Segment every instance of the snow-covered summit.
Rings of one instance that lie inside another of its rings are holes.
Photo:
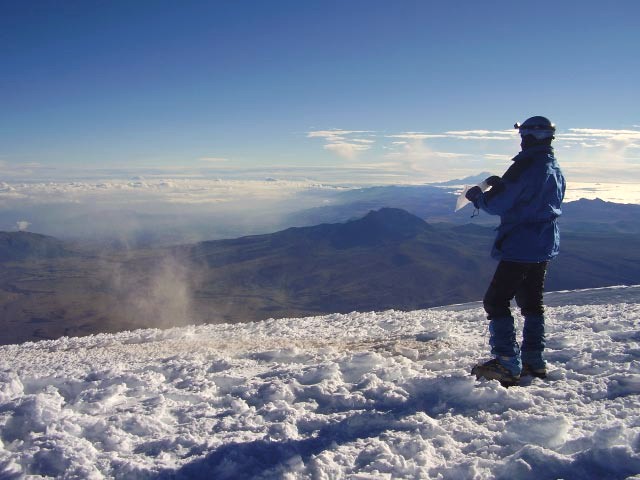
[[[0,347],[0,478],[25,478],[30,475],[57,478],[352,478],[356,479],[405,478],[624,478],[640,474],[640,286],[548,294],[548,356],[551,372],[549,380],[531,380],[527,386],[505,389],[494,381],[477,382],[468,372],[473,364],[487,354],[487,323],[480,305],[472,304],[409,312],[392,311],[277,320],[235,325],[211,325],[160,330],[143,330]]]

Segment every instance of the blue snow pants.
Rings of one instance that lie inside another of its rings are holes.
[[[544,284],[548,262],[530,263],[515,262],[502,260],[499,264],[483,300],[484,308],[490,321],[490,337],[491,353],[496,356],[511,357],[520,365],[520,356],[523,363],[528,363],[537,368],[544,367],[543,353],[545,345],[545,328],[543,298]],[[516,338],[514,320],[510,308],[510,302],[514,296],[524,318],[523,340],[521,351]]]

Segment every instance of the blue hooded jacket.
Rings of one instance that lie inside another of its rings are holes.
[[[513,158],[513,164],[505,173],[499,183],[483,194],[474,202],[475,206],[493,215],[499,215],[501,219],[491,256],[497,259],[518,262],[542,262],[554,258],[559,252],[560,237],[557,219],[562,214],[561,207],[565,192],[566,182],[550,145],[536,145],[525,149]]]

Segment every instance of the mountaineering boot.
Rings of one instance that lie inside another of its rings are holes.
[[[517,385],[520,377],[519,370],[520,370],[519,365],[509,365],[512,363],[519,364],[518,359],[507,357],[498,357],[484,363],[474,366],[471,373],[475,375],[477,379],[485,378],[490,380],[494,379],[499,381],[503,386],[507,387]]]
[[[523,363],[523,366],[521,376],[530,376],[538,378],[543,379],[547,377],[547,371],[546,366],[541,368],[537,368],[531,364],[527,363]]]

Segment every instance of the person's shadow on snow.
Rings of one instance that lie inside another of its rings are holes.
[[[309,466],[309,459],[326,451],[359,440],[384,436],[385,432],[409,431],[418,433],[423,438],[434,438],[448,434],[438,425],[437,416],[443,413],[468,416],[476,416],[479,410],[498,413],[506,407],[500,405],[501,391],[490,388],[477,390],[476,382],[468,375],[452,375],[443,377],[417,379],[409,385],[404,385],[410,395],[406,402],[391,406],[383,402],[372,404],[361,410],[338,409],[334,413],[353,412],[349,417],[330,422],[319,429],[305,432],[306,438],[281,440],[267,439],[225,444],[206,455],[179,468],[160,472],[155,478],[162,480],[201,479],[213,480],[282,478],[286,472]],[[522,477],[527,479],[578,478],[603,478],[622,479],[638,471],[640,462],[629,462],[628,455],[621,449],[615,452],[617,464],[627,464],[624,470],[613,472],[604,466],[598,449],[591,449],[580,453],[570,460],[557,456],[539,455],[537,449],[523,448],[518,454],[532,467],[530,473]],[[373,461],[372,454],[363,450],[355,460],[354,469],[364,468]],[[513,478],[507,469],[495,472],[497,478]],[[477,398],[487,396],[484,402]],[[194,450],[193,455],[201,453]]]
[[[319,429],[303,432],[306,438],[281,440],[267,439],[225,444],[212,451],[203,458],[193,461],[176,470],[161,471],[156,478],[163,480],[170,479],[208,479],[225,480],[229,479],[276,478],[295,468],[295,464],[301,460],[306,465],[310,458],[327,450],[334,450],[339,446],[362,439],[379,437],[385,432],[410,431],[420,431],[422,436],[431,437],[444,433],[433,418],[444,411],[466,414],[477,414],[478,406],[469,394],[475,388],[472,376],[460,374],[442,378],[421,378],[403,386],[409,394],[407,401],[400,404],[391,405],[383,401],[373,403],[362,409],[358,409],[346,418],[328,423]],[[365,466],[372,460],[364,453],[361,458],[356,459],[356,468],[359,461]],[[418,420],[409,417],[419,412],[425,415]],[[333,413],[350,412],[354,410],[337,408]]]
[[[398,413],[393,411],[380,412],[376,411],[364,411],[325,426],[309,438],[277,441],[268,439],[258,440],[242,443],[232,443],[221,446],[202,459],[196,460],[175,471],[164,471],[157,477],[161,479],[211,479],[222,480],[233,479],[270,478],[268,472],[273,469],[273,478],[293,467],[296,459],[300,458],[305,463],[310,457],[329,449],[333,450],[337,446],[365,438],[377,437],[386,431],[415,430],[416,426],[398,419]],[[280,465],[283,469],[279,470]]]

